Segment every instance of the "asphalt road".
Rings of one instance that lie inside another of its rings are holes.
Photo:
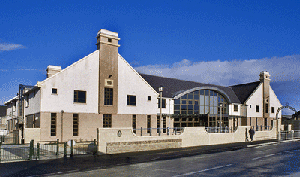
[[[278,144],[275,142],[268,142],[257,144],[253,143],[216,146],[205,148],[206,147],[196,148],[182,149],[161,151],[144,153],[134,153],[96,157],[90,157],[69,159],[61,159],[43,162],[37,161],[31,161],[21,165],[28,165],[25,168],[7,176],[282,176],[294,174],[299,171],[300,164],[299,160],[300,148],[300,142],[294,141],[292,142],[285,142]],[[7,164],[6,169],[7,167],[22,168],[20,163],[14,164]]]

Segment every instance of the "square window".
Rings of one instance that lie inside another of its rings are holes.
[[[57,88],[52,88],[52,94],[57,94]]]
[[[111,128],[112,126],[112,115],[110,114],[103,114],[103,128]]]
[[[108,38],[108,42],[112,42],[112,39],[110,38]]]
[[[127,105],[131,105],[136,106],[136,96],[132,95],[127,95]]]
[[[74,102],[82,103],[86,103],[86,91],[74,90]]]
[[[151,96],[148,96],[148,101],[151,101]]]

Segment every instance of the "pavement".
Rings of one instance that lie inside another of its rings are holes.
[[[127,153],[108,155],[79,155],[72,157],[63,158],[51,160],[37,160],[17,162],[8,163],[4,163],[0,165],[0,176],[35,176],[61,174],[66,174],[71,173],[75,171],[88,171],[98,169],[104,169],[116,166],[128,165],[129,164],[143,163],[153,161],[173,159],[177,158],[193,156],[203,154],[208,154],[226,151],[233,151],[244,148],[253,148],[258,147],[262,144],[271,144],[277,142],[277,140],[264,140],[262,141],[246,142],[232,143],[230,144],[212,145],[184,148],[172,149],[159,150],[155,151],[139,152]]]

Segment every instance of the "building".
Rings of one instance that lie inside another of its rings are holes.
[[[94,140],[97,135],[96,128],[117,128],[132,127],[134,133],[138,133],[138,128],[163,128],[161,134],[166,134],[167,127],[189,127],[198,126],[227,128],[233,130],[239,126],[261,126],[260,130],[267,129],[272,126],[276,111],[281,105],[270,85],[269,72],[260,72],[260,81],[228,87],[194,82],[142,74],[136,72],[124,58],[118,53],[119,41],[118,33],[102,29],[97,33],[97,50],[64,69],[59,66],[47,66],[47,79],[38,83],[33,87],[20,86],[21,90],[18,96],[6,102],[9,119],[8,123],[10,131],[15,130],[21,131],[22,139],[28,142],[32,139],[39,141],[67,141],[71,139],[79,140]],[[160,103],[159,88],[163,84],[162,103]],[[161,132],[148,130],[147,133],[157,134]]]

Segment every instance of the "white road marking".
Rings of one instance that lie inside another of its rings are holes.
[[[269,157],[274,155],[276,154],[270,154],[268,155],[263,156],[265,157]]]
[[[231,166],[233,164],[228,164],[224,166],[218,166],[211,168],[205,169],[195,172],[191,172],[180,175],[173,176],[173,177],[184,176],[192,175],[192,174],[204,172],[206,171],[218,169]]]
[[[256,158],[251,159],[253,160],[257,160],[263,157],[258,157]]]

